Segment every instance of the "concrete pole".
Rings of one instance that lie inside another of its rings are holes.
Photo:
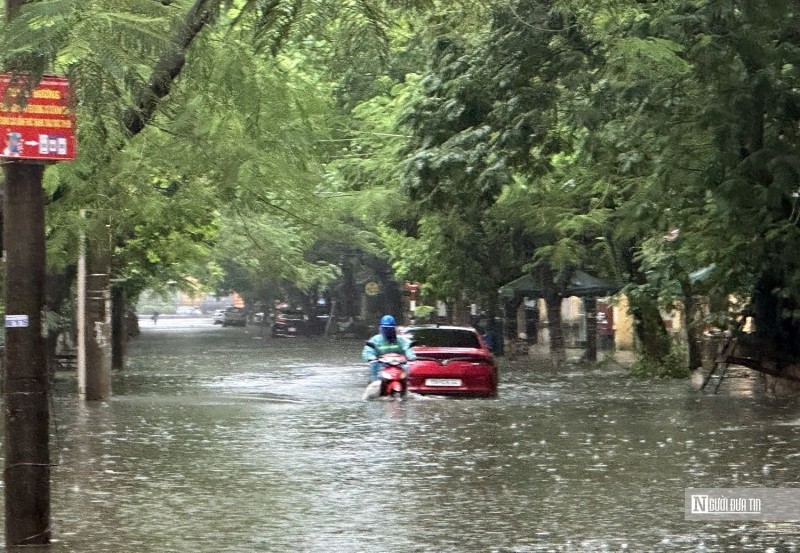
[[[77,371],[78,391],[80,399],[85,399],[86,393],[86,238],[85,231],[82,230],[79,239],[79,252],[77,278],[77,311],[76,315],[77,337]],[[86,214],[86,210],[80,210],[81,219],[85,219]]]
[[[111,347],[111,318],[110,269],[110,244],[106,244],[109,236],[106,228],[94,234],[97,238],[91,253],[88,257],[86,296],[86,378],[86,401],[102,401],[111,398],[111,366],[112,362]]]
[[[526,301],[529,299],[525,296],[520,303],[517,309],[516,314],[517,335],[515,338],[522,340],[528,340],[527,330]]]

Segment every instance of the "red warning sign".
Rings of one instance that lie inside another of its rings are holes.
[[[20,86],[19,76],[12,77],[8,74],[0,74],[0,158],[55,161],[72,160],[76,158],[77,150],[74,113],[71,102],[71,92],[67,78],[45,76],[36,88],[26,95],[28,87]]]

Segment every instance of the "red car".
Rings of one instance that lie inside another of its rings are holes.
[[[446,326],[405,327],[401,333],[412,342],[412,348],[418,358],[409,363],[408,391],[419,394],[482,397],[496,397],[498,388],[498,370],[492,353],[477,332],[472,327]]]

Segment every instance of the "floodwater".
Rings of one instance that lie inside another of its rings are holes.
[[[359,360],[361,342],[260,337],[257,328],[222,328],[205,319],[160,320],[157,326],[143,320],[142,334],[131,343],[129,367],[114,377],[112,401],[85,406],[76,401],[74,375],[59,374],[54,388],[52,502],[54,552],[216,553],[231,552],[591,552],[800,551],[800,534],[793,523],[685,521],[684,490],[688,487],[800,487],[800,399],[774,399],[752,392],[752,379],[727,379],[716,396],[696,391],[690,382],[642,382],[629,379],[619,367],[554,371],[502,359],[500,398],[492,400],[414,398],[404,401],[361,401],[368,370]]]

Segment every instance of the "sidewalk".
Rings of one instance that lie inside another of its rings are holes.
[[[528,361],[535,366],[551,366],[550,357],[549,344],[536,344],[529,347],[528,354],[520,354],[514,355],[507,353],[502,357],[508,362],[518,363]],[[597,352],[597,364],[607,363],[612,361],[621,367],[626,368],[632,366],[635,361],[635,353],[631,350],[607,351],[603,350]],[[566,354],[567,364],[572,365],[579,364],[586,352],[585,348],[566,348]]]

